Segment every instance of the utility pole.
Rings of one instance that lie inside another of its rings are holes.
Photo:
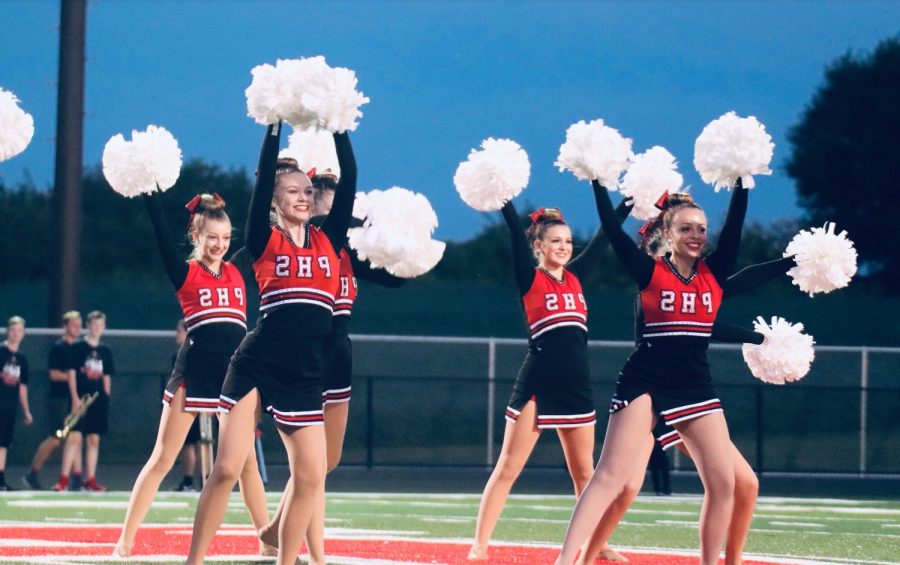
[[[48,259],[51,263],[51,277],[48,322],[49,326],[56,326],[60,323],[62,312],[78,308],[79,301],[82,181],[86,8],[86,0],[60,0],[60,34],[56,144],[55,179],[53,192],[54,210],[54,236],[51,240]]]

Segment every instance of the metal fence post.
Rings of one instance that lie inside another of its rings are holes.
[[[488,381],[487,400],[486,428],[487,432],[486,443],[486,467],[492,467],[494,460],[494,445],[493,447],[494,427],[495,394],[496,380],[496,339],[490,338],[488,342],[488,364],[487,377]]]
[[[869,353],[867,347],[862,347],[861,352],[861,371],[860,394],[860,421],[859,470],[860,474],[866,474],[867,444],[868,378]]]
[[[374,382],[371,376],[367,376],[366,401],[366,465],[367,469],[373,469],[374,451],[374,401],[373,386]]]
[[[757,475],[761,477],[763,473],[764,441],[764,437],[763,428],[764,424],[763,419],[763,387],[757,384],[756,389],[756,458],[757,462],[756,469]]]

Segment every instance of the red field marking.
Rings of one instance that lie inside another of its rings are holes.
[[[56,527],[26,526],[0,526],[0,539],[7,540],[5,545],[0,545],[0,556],[7,557],[94,556],[110,554],[121,530],[118,526],[73,525]],[[367,538],[363,539],[327,539],[325,545],[326,553],[333,558],[348,557],[366,559],[392,560],[413,563],[455,565],[472,565],[466,558],[470,544],[462,542],[435,540],[402,540]],[[146,526],[139,531],[132,556],[171,555],[186,555],[189,548],[191,530],[189,525]],[[552,563],[558,554],[558,548],[504,543],[491,547],[488,565],[514,565]],[[224,528],[233,535],[216,535],[209,549],[208,556],[248,556],[257,554],[258,543],[253,530],[244,527]],[[669,555],[622,551],[632,565],[693,565],[698,561],[696,556]],[[9,542],[16,539],[47,542],[38,546],[32,545],[15,546]],[[745,565],[771,565],[772,561],[744,560]],[[59,546],[61,542],[77,542],[85,545],[73,547]]]

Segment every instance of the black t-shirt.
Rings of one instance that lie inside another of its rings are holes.
[[[78,396],[95,392],[103,392],[103,375],[113,376],[115,372],[113,358],[111,351],[102,341],[95,347],[83,339],[76,342],[72,348],[73,359],[76,364],[76,382]]]
[[[27,385],[29,373],[28,363],[25,355],[20,352],[12,352],[4,342],[0,348],[0,413],[7,414],[15,413],[19,395],[19,384]]]
[[[76,342],[68,343],[61,338],[55,342],[50,351],[48,361],[48,368],[61,371],[67,371],[75,368],[76,364],[72,356],[73,348]],[[51,380],[49,392],[51,397],[58,398],[69,398],[70,395],[68,382],[64,381],[59,382]]]

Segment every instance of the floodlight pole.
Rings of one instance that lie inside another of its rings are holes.
[[[81,206],[83,139],[86,7],[86,0],[61,0],[56,147],[55,178],[53,194],[54,208],[54,236],[51,240],[48,259],[51,263],[51,274],[48,322],[52,327],[58,325],[63,312],[78,308],[80,273],[80,248],[82,217]]]

